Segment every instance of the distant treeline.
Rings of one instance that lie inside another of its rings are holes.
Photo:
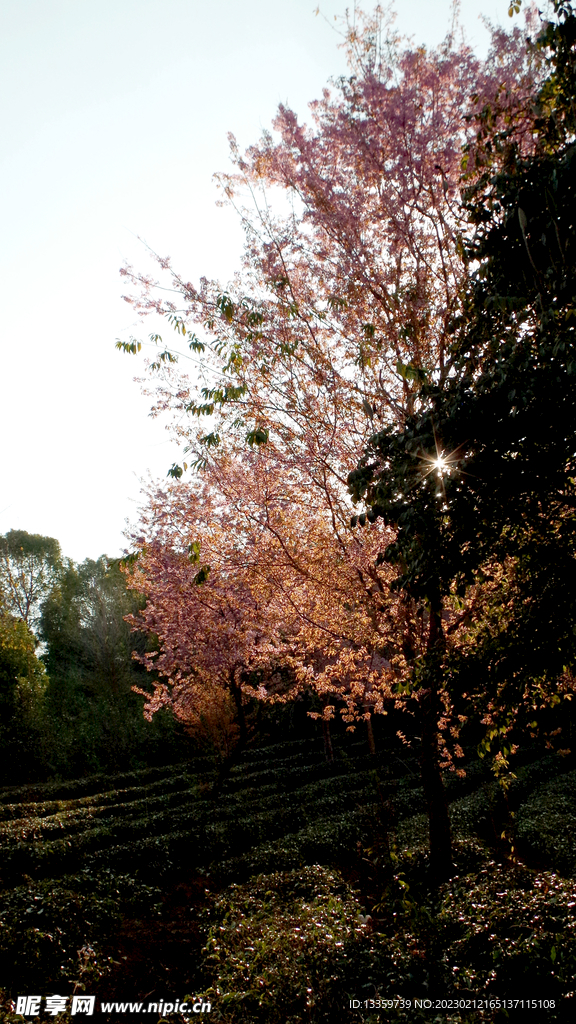
[[[104,556],[78,564],[61,556],[59,543],[54,539],[12,530],[0,539],[0,766],[3,785],[45,777],[73,777],[91,772],[169,762],[183,756],[188,740],[168,711],[155,716],[153,723],[143,720],[142,698],[131,687],[148,685],[147,673],[132,656],[134,651],[144,651],[143,635],[133,632],[124,617],[142,606],[142,597],[127,590],[118,560]]]

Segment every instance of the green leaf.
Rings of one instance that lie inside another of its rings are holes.
[[[250,447],[263,445],[267,443],[269,439],[269,432],[268,428],[259,427],[249,432],[246,436],[246,440]]]
[[[422,384],[426,379],[426,373],[422,368],[417,367],[410,363],[405,364],[400,360],[398,360],[396,366],[397,372],[405,379],[415,381]]]
[[[200,586],[204,584],[208,578],[211,570],[211,567],[207,565],[204,565],[195,576],[193,580],[195,585]]]
[[[201,545],[199,541],[195,541],[190,544],[188,548],[189,554],[189,560],[194,564],[198,562],[200,555]]]
[[[185,337],[187,333],[187,330],[183,319],[175,314],[169,314],[167,317],[168,321],[174,328],[177,332],[181,334]]]
[[[171,352],[167,349],[162,352],[157,357],[158,361],[153,362],[150,366],[150,369],[155,371],[160,369],[162,365],[167,362],[172,364],[178,362],[178,357]]]
[[[232,322],[235,310],[235,306],[230,296],[226,294],[223,294],[217,297],[217,305],[226,321],[230,324]]]
[[[220,435],[216,432],[212,432],[199,438],[200,442],[204,444],[208,447],[217,447],[220,442]]]
[[[199,340],[195,334],[191,334],[188,344],[190,350],[195,352],[202,353],[205,351],[205,345]]]
[[[131,338],[130,342],[122,341],[117,338],[115,345],[116,349],[127,354],[137,354],[141,349],[141,342],[133,338]]]

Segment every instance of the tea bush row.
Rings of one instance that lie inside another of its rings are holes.
[[[63,878],[58,882],[51,880],[31,882],[0,894],[0,977],[28,989],[62,985],[65,989],[88,967],[94,980],[106,973],[111,962],[101,951],[100,946],[119,926],[124,916],[159,917],[161,913],[161,892],[157,887],[144,884],[127,875],[104,872],[98,875],[81,872],[76,876]]]
[[[274,869],[289,870],[313,863],[334,865],[350,859],[350,854],[355,848],[359,838],[365,834],[367,817],[371,812],[362,806],[336,816],[320,818],[297,830],[265,841],[227,859],[214,860],[210,865],[210,870],[221,882],[235,878],[244,880],[258,873],[266,873]]]
[[[153,785],[155,780],[159,783],[175,775],[208,775],[213,774],[214,767],[212,759],[201,757],[161,767],[139,769],[116,774],[100,773],[72,780],[47,782],[33,785],[28,784],[16,787],[6,787],[0,790],[0,806],[6,804],[40,802],[51,800],[72,800],[84,796],[105,792],[111,789],[117,791],[139,785],[146,786]]]
[[[120,789],[106,789],[90,795],[66,799],[24,802],[0,805],[0,821],[13,821],[20,818],[48,816],[77,808],[131,803],[139,799],[146,800],[165,793],[171,793],[180,789],[189,788],[194,777],[187,773],[180,772],[146,785],[141,785]]]
[[[132,802],[106,803],[100,808],[93,797],[56,815],[24,818],[3,823],[1,833],[0,870],[15,872],[20,861],[21,870],[47,872],[50,863],[62,858],[66,864],[81,856],[90,856],[101,844],[104,848],[132,842],[140,835],[169,834],[187,829],[217,856],[226,857],[232,852],[260,843],[264,837],[273,838],[327,813],[335,815],[374,797],[371,773],[365,772],[360,776],[341,777],[337,786],[332,779],[322,779],[284,796],[280,804],[273,785],[264,799],[257,791],[247,790],[242,802],[239,792],[223,794],[217,805],[198,799],[197,793],[186,788],[154,796],[147,794]],[[123,801],[130,793],[124,790],[120,795]],[[108,802],[114,798],[111,791],[105,795]]]
[[[222,815],[212,803],[193,801],[184,805],[170,806],[170,798],[166,797],[166,805],[151,813],[140,804],[139,813],[132,816],[109,814],[102,818],[74,819],[67,832],[62,817],[51,823],[53,830],[40,830],[26,841],[17,831],[10,837],[5,836],[0,853],[0,870],[6,878],[18,874],[57,874],[113,846],[117,852],[115,860],[123,856],[131,858],[133,849],[145,837],[164,836],[168,842],[172,834],[187,834],[192,848],[199,853],[194,858],[200,867],[212,861],[224,860],[261,844],[300,829],[305,822],[312,826],[317,819],[339,817],[355,807],[369,792],[344,790],[336,794],[331,793],[320,800],[301,805],[297,801],[274,803],[267,808],[253,810],[239,817],[232,813]],[[48,838],[56,833],[57,838]]]
[[[5,844],[30,839],[37,840],[50,837],[51,833],[60,832],[70,835],[90,827],[92,822],[96,822],[100,819],[110,820],[121,819],[126,822],[132,818],[141,818],[158,810],[167,810],[189,805],[198,794],[188,786],[184,789],[179,788],[175,791],[151,796],[139,797],[133,801],[107,802],[100,804],[96,801],[87,805],[69,807],[56,813],[43,816],[29,815],[8,822],[0,823],[0,843]]]

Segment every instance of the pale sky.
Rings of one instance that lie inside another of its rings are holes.
[[[139,369],[136,360],[115,352],[115,339],[147,334],[123,301],[119,269],[126,258],[137,267],[147,265],[138,235],[193,281],[203,274],[225,283],[237,266],[242,237],[232,212],[215,207],[214,172],[228,169],[227,133],[232,130],[243,147],[252,143],[271,122],[279,102],[288,103],[305,120],[308,102],[318,97],[329,78],[345,72],[344,58],[331,24],[353,1],[325,0],[315,17],[316,0],[73,0],[0,0],[0,71],[3,98],[0,129],[0,427],[3,441],[0,481],[0,534],[14,527],[58,538],[65,554],[76,560],[123,552],[125,519],[136,520],[141,478],[148,473],[161,478],[178,455],[161,421],[148,418],[149,403],[133,380]],[[397,28],[430,47],[441,41],[450,24],[450,0],[398,0]],[[488,37],[479,16],[508,24],[508,0],[462,0],[462,19],[469,42],[484,53]]]

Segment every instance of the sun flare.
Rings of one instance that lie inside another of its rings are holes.
[[[434,455],[425,455],[421,457],[427,466],[425,473],[426,476],[435,471],[440,477],[450,473],[454,467],[456,460],[449,454],[437,451]]]

